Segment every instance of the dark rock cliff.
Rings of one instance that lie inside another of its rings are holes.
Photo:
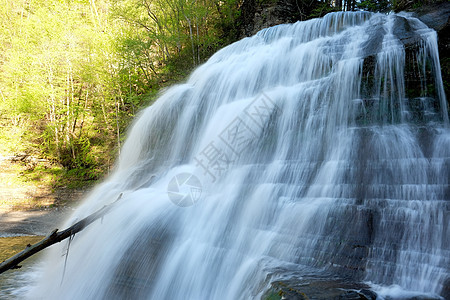
[[[450,51],[450,2],[446,2],[444,3],[424,6],[414,11],[415,16],[423,22],[429,27],[437,31],[438,37],[438,42],[441,66],[442,75],[448,103],[450,103],[450,58],[448,54]]]
[[[317,6],[317,2],[313,1],[308,5],[300,1],[290,0],[259,1],[255,0],[244,0],[241,9],[241,13],[239,31],[239,38],[253,35],[260,30],[269,27],[285,23],[292,23],[298,21],[305,20],[312,15],[321,16],[328,12],[326,9]],[[437,31],[441,68],[447,100],[450,104],[450,58],[448,54],[450,51],[450,2],[444,2],[435,4],[428,5],[409,11],[423,22],[429,27]],[[399,20],[397,32],[399,36],[404,33],[403,41],[407,46],[412,45],[416,42],[415,37],[402,27],[409,25],[400,23],[405,19]],[[418,86],[414,81],[414,75],[407,79],[407,85],[411,87]],[[410,90],[414,95],[414,91]]]
[[[247,37],[256,34],[259,30],[273,26],[286,23],[293,23],[297,21],[303,21],[315,17],[320,17],[333,10],[334,9],[327,8],[324,3],[316,1],[312,1],[308,3],[302,1],[290,0],[244,0],[241,7],[241,13],[239,31],[239,38]]]

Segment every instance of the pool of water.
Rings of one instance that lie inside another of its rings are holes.
[[[22,268],[13,270],[9,270],[1,274],[0,275],[0,299],[21,299],[29,288],[33,281],[33,277],[37,276],[38,272],[30,272],[33,270],[39,268],[37,262],[42,254],[40,253],[30,257],[21,264]],[[15,235],[6,234],[0,234],[0,261],[3,261],[21,251],[25,248],[27,244],[34,244],[43,238],[43,236]]]

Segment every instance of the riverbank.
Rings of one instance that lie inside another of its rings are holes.
[[[24,154],[20,154],[10,155],[6,153],[0,153],[0,214],[11,211],[39,210],[53,208],[60,208],[66,206],[73,206],[77,204],[93,183],[94,182],[77,182],[76,185],[70,185],[71,181],[60,174],[65,171],[56,166],[52,165],[49,161]],[[62,182],[62,177],[68,180]]]
[[[34,172],[31,177],[29,169],[47,170],[51,170],[52,166],[49,162],[45,160],[22,155],[9,155],[4,153],[0,153],[0,237],[23,235],[46,235],[52,230],[58,227],[72,212],[84,196],[88,191],[90,187],[81,187],[71,188],[62,184],[54,185],[55,179],[51,177],[51,172]]]
[[[59,177],[53,171],[57,169],[48,161],[29,156],[11,155],[0,153],[0,262],[23,250],[27,244],[34,244],[55,229],[64,229],[63,224],[89,190],[89,185],[73,188],[58,182]],[[31,272],[41,254],[40,253],[22,262],[21,269],[8,271],[0,277],[0,299],[21,299],[23,294],[29,287],[32,280],[30,276],[34,276],[35,272]]]
[[[13,211],[0,213],[0,238],[21,235],[35,235],[42,236],[46,235],[54,229],[63,229],[61,226],[65,219],[67,219],[74,210],[74,208],[65,207],[67,208],[59,208],[40,210],[18,211]]]

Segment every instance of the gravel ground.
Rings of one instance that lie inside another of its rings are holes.
[[[20,211],[0,212],[0,237],[4,237],[20,235],[48,235],[52,230],[57,228],[62,230],[61,224],[70,216],[74,209],[70,208],[54,208],[56,209],[40,210]]]

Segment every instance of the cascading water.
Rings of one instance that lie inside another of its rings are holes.
[[[144,111],[134,125],[124,146],[116,171],[108,180],[96,188],[67,224],[68,225],[122,196],[110,213],[75,236],[70,245],[67,259],[60,254],[66,253],[67,243],[51,250],[39,281],[27,295],[33,299],[258,299],[274,279],[312,273],[335,274],[384,286],[397,285],[406,290],[439,294],[449,284],[450,272],[449,178],[450,172],[450,133],[447,109],[438,60],[436,33],[418,20],[405,15],[386,15],[357,12],[329,14],[323,18],[270,28],[222,49],[194,72],[186,84],[175,86],[164,92],[156,103]]]

